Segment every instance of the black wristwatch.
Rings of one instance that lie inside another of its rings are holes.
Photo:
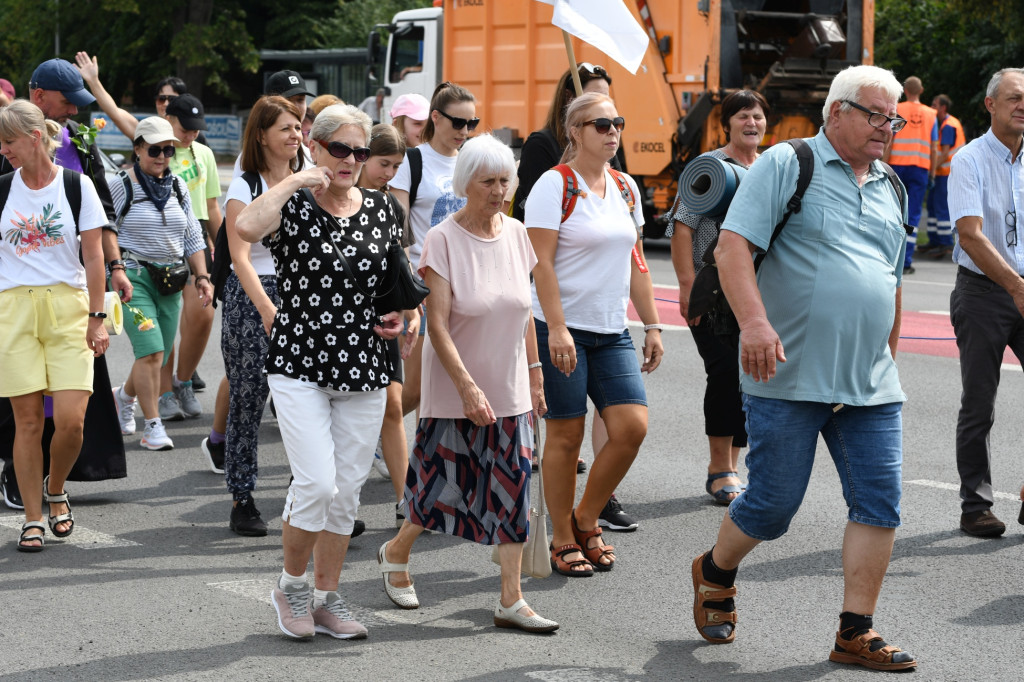
[[[115,266],[120,266],[124,267],[126,262],[122,259],[115,259],[108,262],[108,267],[112,268]]]
[[[107,318],[107,314],[104,312],[89,312],[88,315],[91,318],[98,318],[103,319]]]
[[[196,286],[198,286],[199,282],[204,279],[212,284],[212,282],[209,276],[205,274],[195,275],[194,284]]]

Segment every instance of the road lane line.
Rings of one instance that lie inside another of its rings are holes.
[[[906,484],[916,485],[957,492],[961,489],[958,484],[954,484],[943,482],[924,479],[916,479],[914,480],[905,481]],[[1013,500],[1020,500],[1019,495],[1000,492],[993,492],[994,498]]]
[[[48,543],[54,541],[64,544],[68,544],[84,550],[101,549],[107,549],[121,547],[139,546],[139,543],[83,527],[76,522],[73,534],[65,539],[57,539],[48,534],[47,539]],[[0,526],[8,527],[20,532],[24,520],[24,516],[2,516],[0,520]]]

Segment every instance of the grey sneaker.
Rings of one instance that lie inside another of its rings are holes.
[[[353,618],[341,597],[335,591],[327,594],[325,603],[313,610],[312,616],[316,632],[326,634],[339,639],[361,639],[367,637],[367,629]]]
[[[121,431],[123,435],[131,435],[136,433],[135,409],[137,402],[135,398],[129,398],[123,394],[123,385],[112,390],[114,400],[118,415]]]
[[[312,592],[307,582],[302,587],[289,587],[286,591],[278,586],[273,589],[271,595],[272,602],[277,613],[279,627],[283,633],[293,638],[300,639],[312,638],[315,633],[313,617],[310,612]]]
[[[182,421],[185,417],[184,413],[178,400],[173,392],[166,392],[160,396],[158,405],[159,411],[159,415],[162,421]]]
[[[202,407],[195,395],[193,388],[193,382],[189,380],[180,383],[173,387],[173,392],[179,403],[184,416],[189,419],[198,418],[202,413]]]
[[[162,422],[159,421],[147,422],[144,430],[144,434],[140,442],[141,447],[154,451],[164,451],[173,449],[174,445],[172,440],[167,434]]]

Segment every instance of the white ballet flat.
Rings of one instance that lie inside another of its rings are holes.
[[[526,617],[517,612],[528,604],[524,599],[520,599],[508,608],[504,607],[499,600],[494,616],[494,626],[501,628],[514,628],[533,633],[544,633],[556,631],[560,627],[557,622],[544,618],[537,614]]]
[[[385,593],[393,603],[403,609],[417,609],[420,605],[413,585],[405,587],[395,587],[389,583],[389,574],[393,572],[408,572],[408,564],[392,564],[386,558],[386,548],[389,543],[385,542],[378,551],[377,557],[383,577]]]

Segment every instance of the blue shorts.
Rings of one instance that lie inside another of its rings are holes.
[[[608,406],[622,404],[647,405],[645,390],[640,370],[641,366],[628,331],[615,334],[594,333],[570,328],[569,331],[575,343],[577,366],[568,378],[552,364],[548,344],[548,328],[545,322],[535,319],[540,360],[544,379],[544,390],[548,409],[544,419],[572,419],[587,415],[587,396],[591,398],[599,414]]]
[[[756,540],[772,540],[785,534],[803,499],[810,478],[819,432],[824,439],[839,475],[850,521],[875,527],[894,528],[899,526],[902,473],[902,402],[870,406],[837,406],[830,404],[755,397],[744,394],[743,399],[750,448],[746,458],[748,473],[748,488],[730,504],[728,512],[732,520],[743,533]]]
[[[426,309],[425,304],[421,304],[420,326],[419,327],[418,335],[421,339],[420,343],[422,343],[422,337],[424,337],[426,333],[427,322]],[[402,335],[406,334],[408,330],[408,322],[403,319],[403,326]]]

